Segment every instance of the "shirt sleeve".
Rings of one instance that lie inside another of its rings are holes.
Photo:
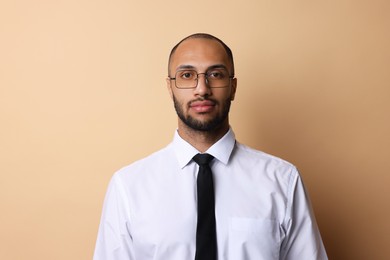
[[[284,224],[284,228],[286,232],[286,236],[282,244],[280,255],[280,260],[294,260],[298,259],[313,260],[328,260],[327,256],[315,218],[307,192],[297,170],[294,168],[291,175],[288,198],[287,212]]]
[[[133,247],[132,238],[130,232],[129,204],[127,202],[126,192],[121,184],[118,180],[116,175],[114,175],[109,184],[105,199],[95,249],[93,260],[134,260]]]

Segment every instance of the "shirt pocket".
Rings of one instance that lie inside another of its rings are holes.
[[[229,260],[266,260],[279,259],[280,244],[281,244],[280,226],[278,221],[269,219],[245,218],[231,217],[229,225]]]

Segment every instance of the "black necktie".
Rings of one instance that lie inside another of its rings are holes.
[[[198,154],[193,157],[193,159],[199,166],[199,170],[197,180],[198,211],[198,219],[196,237],[196,251],[195,260],[216,260],[217,254],[216,229],[215,214],[214,189],[212,172],[209,164],[214,157],[209,154]]]

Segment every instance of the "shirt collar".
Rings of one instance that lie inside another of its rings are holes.
[[[230,127],[228,132],[219,140],[209,148],[206,152],[212,155],[218,160],[224,164],[227,164],[234,147],[235,143],[235,137],[234,133]],[[173,145],[174,151],[179,163],[179,167],[183,168],[190,162],[195,155],[200,152],[194,147],[186,141],[180,137],[176,129],[173,141]]]

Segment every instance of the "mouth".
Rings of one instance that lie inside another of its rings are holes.
[[[197,100],[191,102],[189,107],[193,110],[198,113],[206,113],[211,112],[214,108],[216,104],[216,102],[209,100]]]

